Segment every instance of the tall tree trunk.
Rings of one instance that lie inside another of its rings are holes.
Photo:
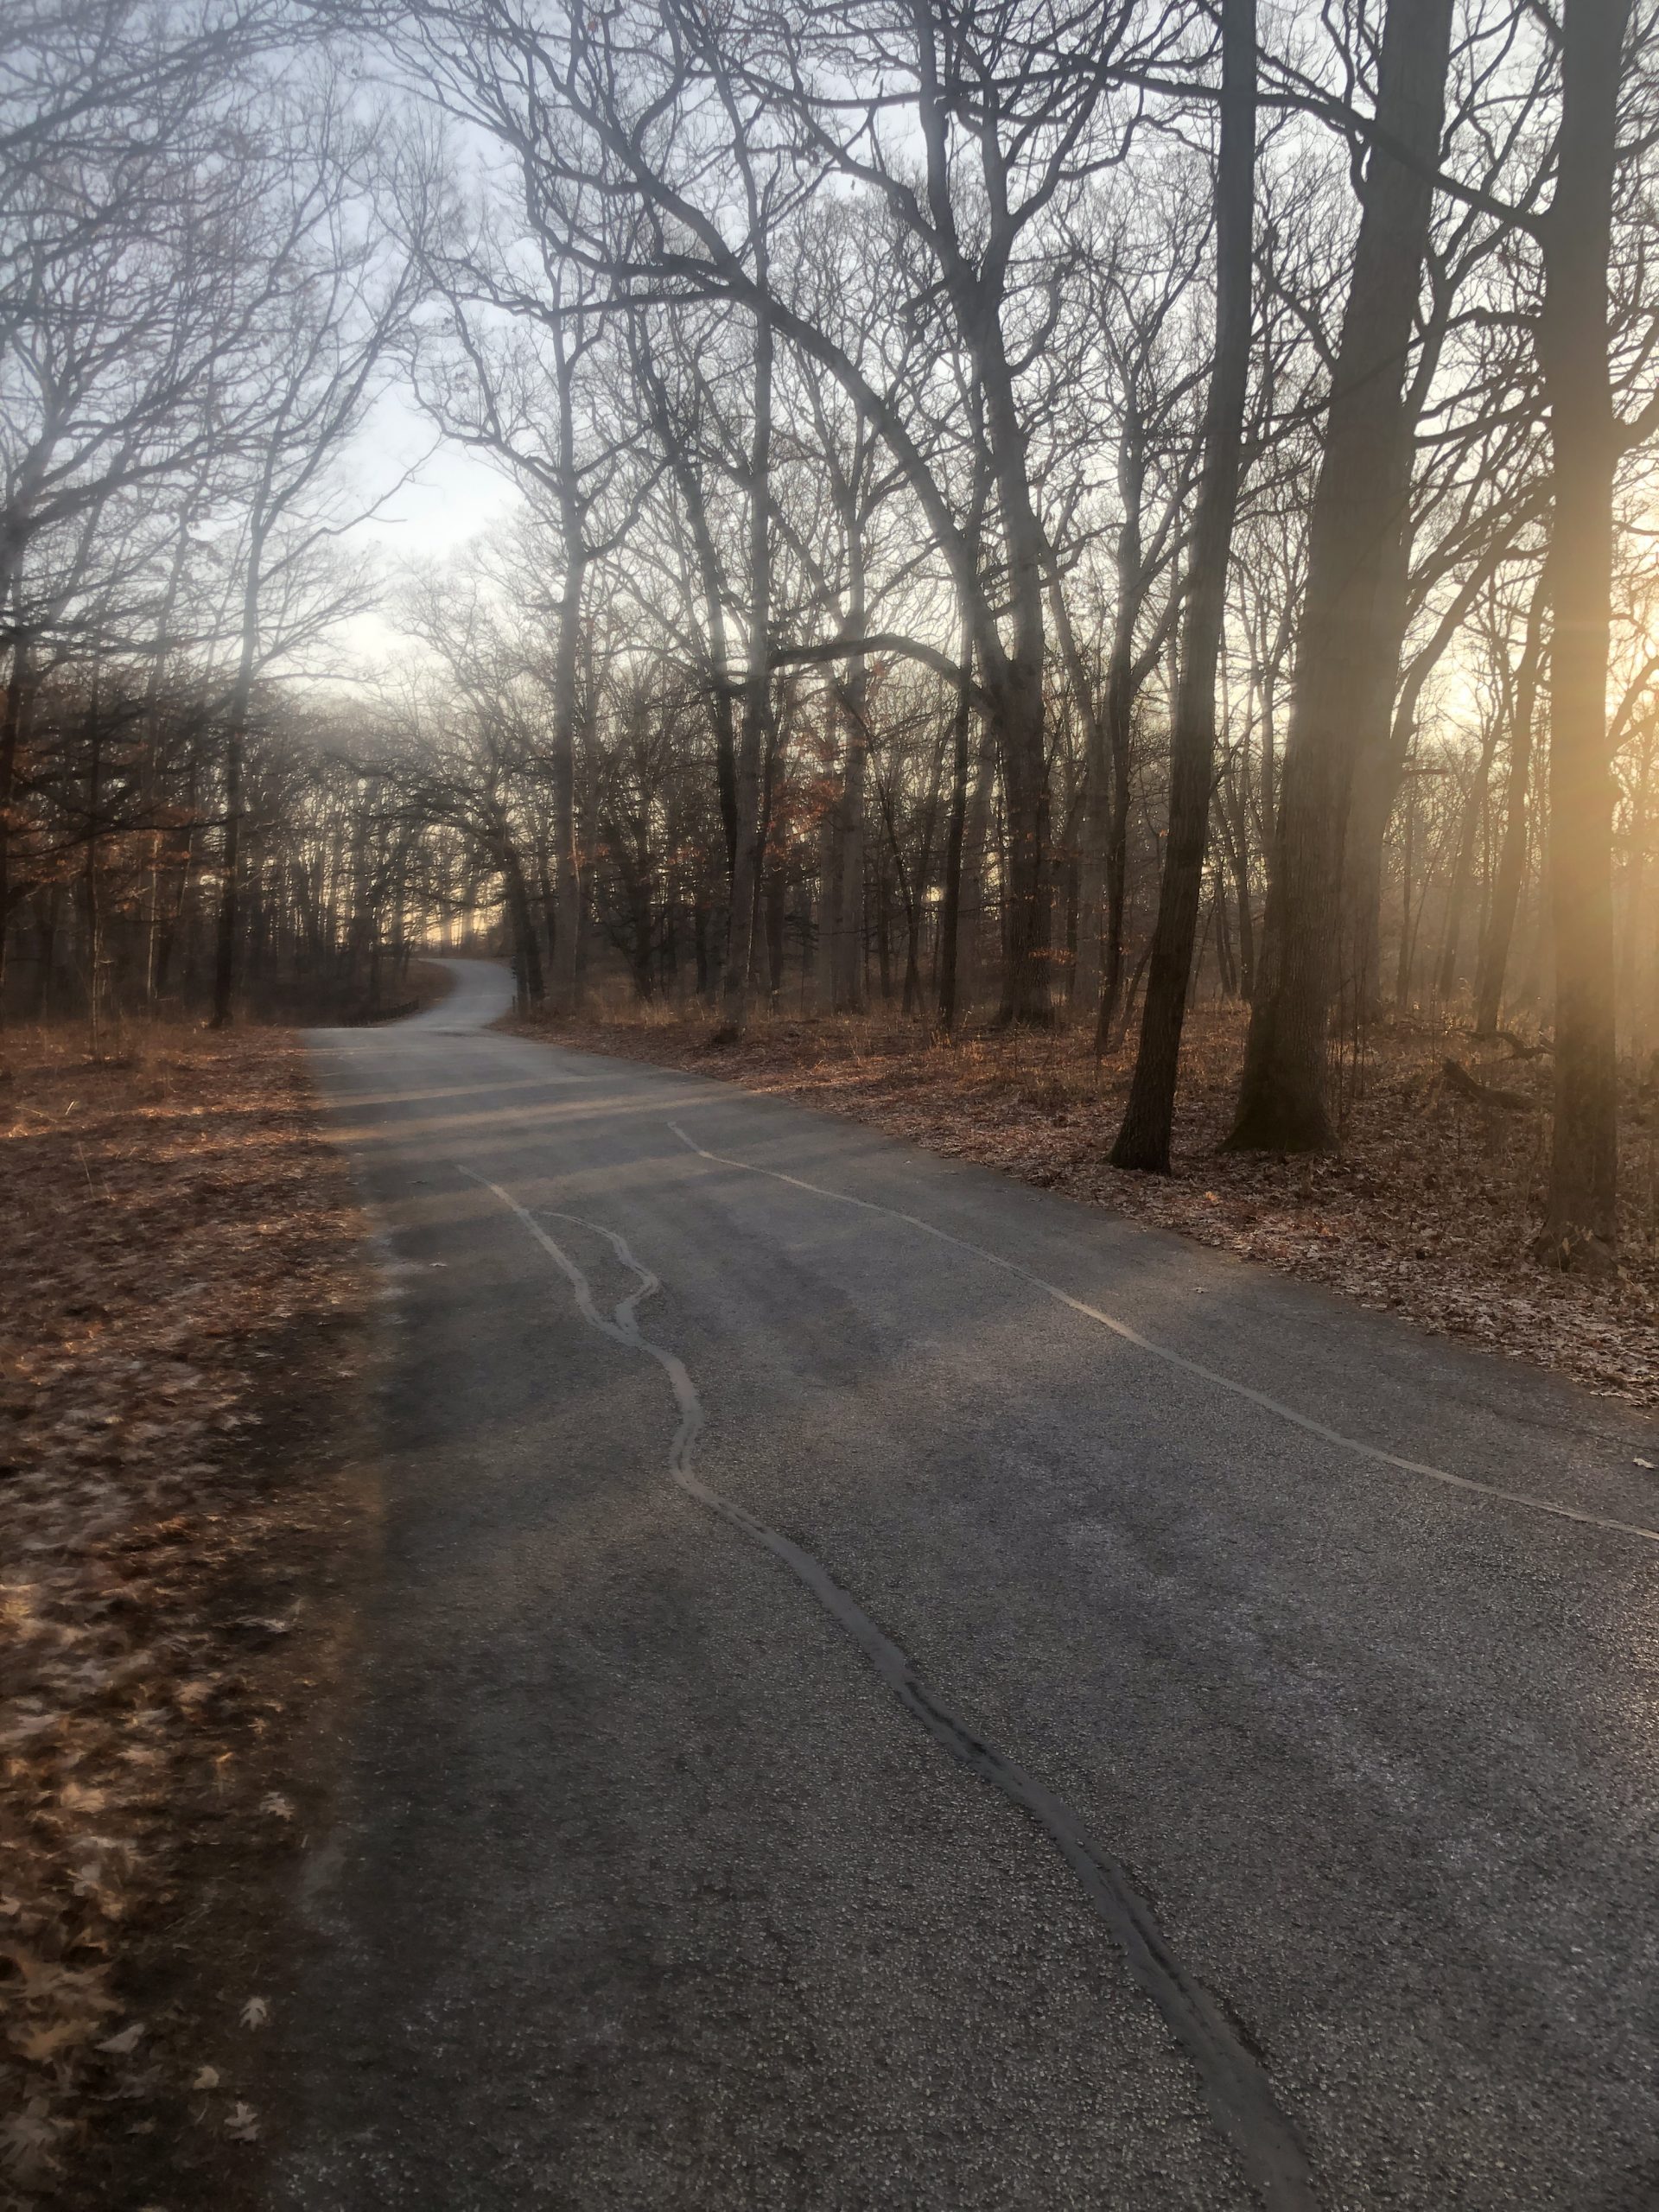
[[[1444,1002],[1455,992],[1465,909],[1473,874],[1475,851],[1487,796],[1501,718],[1494,714],[1485,735],[1461,821],[1449,893],[1438,982],[1438,996]]]
[[[1225,874],[1218,868],[1212,893],[1211,906],[1216,936],[1218,976],[1223,995],[1231,998],[1238,995],[1238,976],[1231,942],[1230,910]],[[1196,992],[1197,978],[1194,975],[1192,989]]]
[[[520,1015],[526,1015],[544,1000],[544,979],[529,888],[520,855],[510,839],[504,837],[499,849],[499,862],[503,878],[513,952],[516,1008]]]
[[[1238,935],[1238,994],[1248,1001],[1253,988],[1255,968],[1255,937],[1249,875],[1250,835],[1249,785],[1249,748],[1246,741],[1224,762],[1219,785],[1227,861],[1233,880]]]
[[[3,1001],[6,970],[6,950],[14,893],[10,878],[10,816],[16,786],[18,762],[24,733],[29,691],[29,647],[20,623],[11,642],[10,662],[3,702],[0,706],[0,1020],[3,1020]]]
[[[260,596],[263,579],[264,531],[256,525],[251,532],[243,601],[240,653],[226,717],[224,799],[226,810],[221,847],[222,879],[217,921],[211,1027],[216,1030],[229,1027],[232,1021],[239,894],[240,841],[244,753],[258,649]]]
[[[737,747],[729,649],[722,582],[698,471],[680,459],[676,465],[676,480],[681,489],[698,563],[707,627],[709,683],[709,705],[715,741],[716,789],[725,848],[726,875],[728,886],[735,868],[738,837]]]
[[[226,732],[223,795],[226,812],[221,842],[221,882],[216,927],[213,990],[211,1027],[216,1030],[229,1027],[232,1022],[237,943],[239,921],[240,837],[245,714],[233,710]]]
[[[1071,998],[1072,1018],[1094,1022],[1097,1018],[1102,985],[1103,932],[1105,922],[1108,855],[1114,816],[1115,787],[1106,725],[1088,668],[1076,639],[1058,571],[1050,573],[1050,596],[1058,640],[1084,733],[1083,786],[1079,845],[1076,950]]]
[[[579,952],[582,941],[582,874],[575,802],[576,739],[582,596],[587,563],[579,514],[568,517],[565,535],[565,576],[558,608],[553,690],[552,772],[554,820],[556,918],[553,944],[551,1004],[553,1012],[569,1016],[577,1011],[580,992]]]
[[[1608,283],[1618,92],[1630,0],[1564,0],[1561,43],[1562,102],[1554,200],[1542,224],[1545,288],[1538,337],[1551,424],[1554,515],[1552,567],[1555,615],[1551,659],[1550,868],[1556,963],[1555,1109],[1548,1194],[1539,1249],[1565,1268],[1595,1273],[1615,1264],[1617,1244],[1616,1056],[1611,891],[1612,791],[1606,710],[1616,450],[1607,340]]]
[[[770,841],[765,869],[765,916],[769,997],[775,1007],[779,1001],[784,981],[787,893],[787,858],[781,846]]]
[[[975,752],[976,756],[964,823],[961,894],[958,907],[957,932],[956,1018],[958,1026],[972,1010],[981,995],[982,938],[985,907],[985,856],[992,824],[993,800],[996,773],[996,750],[994,737],[982,717]]]
[[[1367,164],[1353,277],[1345,308],[1310,531],[1308,576],[1301,609],[1294,704],[1281,767],[1267,916],[1236,1119],[1229,1142],[1234,1148],[1306,1150],[1328,1142],[1326,1036],[1341,918],[1344,840],[1357,752],[1355,697],[1367,698],[1382,639],[1382,602],[1408,493],[1411,439],[1403,385],[1433,201],[1429,176],[1440,151],[1452,0],[1389,0],[1380,54],[1376,140]]]
[[[760,793],[762,770],[772,737],[770,486],[773,397],[773,334],[770,316],[763,312],[756,315],[753,375],[753,422],[749,467],[748,641],[743,696],[743,721],[737,768],[737,829],[728,933],[728,958],[723,982],[723,1014],[727,1023],[741,1029],[747,1016],[758,894],[761,844]]]
[[[1380,924],[1383,849],[1387,830],[1399,797],[1405,759],[1400,718],[1395,712],[1401,654],[1408,619],[1410,537],[1408,517],[1402,512],[1389,533],[1377,583],[1372,646],[1356,709],[1355,765],[1343,847],[1343,902],[1337,982],[1348,1025],[1361,1028],[1380,1011]],[[1403,425],[1402,442],[1413,433]]]
[[[1368,699],[1360,718],[1362,733],[1345,840],[1342,987],[1350,1018],[1359,1027],[1380,1012],[1381,904],[1383,840],[1398,800],[1421,694],[1431,675],[1460,633],[1468,613],[1489,586],[1527,515],[1523,507],[1492,533],[1485,551],[1471,570],[1401,682],[1398,664],[1408,619],[1409,538],[1402,528],[1390,550],[1382,583]]]
[[[928,893],[932,877],[936,832],[946,747],[943,737],[934,747],[913,874],[907,882],[901,873],[901,887],[905,896],[906,933],[906,971],[902,1009],[907,1015],[918,1012],[922,999],[920,953]]]
[[[63,902],[61,884],[53,884],[37,911],[37,971],[35,997],[34,1018],[37,1023],[44,1022],[54,998],[54,988],[57,963],[57,950]]]
[[[954,1033],[959,1015],[958,985],[964,844],[969,803],[969,751],[972,716],[972,634],[965,623],[961,643],[961,674],[951,729],[951,786],[947,826],[944,889],[940,927],[938,1014],[940,1027],[948,1035]]]
[[[988,682],[1004,791],[1007,845],[1004,884],[1005,934],[1002,1012],[1014,1022],[1046,1023],[1052,1014],[1049,969],[1051,915],[1046,893],[1047,798],[1040,665],[1023,653],[1006,658],[994,688]]]
[[[864,924],[866,791],[868,761],[868,693],[867,661],[861,652],[850,658],[841,693],[842,718],[845,732],[843,772],[840,797],[837,842],[839,861],[831,982],[833,1008],[837,1013],[862,1014],[865,1002]],[[848,620],[855,636],[862,636],[866,622],[865,571],[856,515],[849,518],[849,588]]]
[[[1214,769],[1217,671],[1225,609],[1225,590],[1236,502],[1251,327],[1251,268],[1256,100],[1255,0],[1224,0],[1220,133],[1216,176],[1217,287],[1216,347],[1206,403],[1204,467],[1184,611],[1179,680],[1172,728],[1169,821],[1158,911],[1151,947],[1139,1049],[1126,1112],[1111,1157],[1115,1166],[1167,1173],[1180,1050],[1200,897]]]
[[[1146,467],[1145,442],[1138,418],[1132,411],[1120,442],[1118,466],[1119,493],[1123,512],[1116,543],[1117,596],[1113,642],[1107,675],[1105,718],[1110,778],[1109,809],[1104,828],[1105,947],[1096,1026],[1098,1039],[1106,1040],[1112,1033],[1122,988],[1128,866],[1128,835],[1133,724],[1135,641],[1145,594],[1141,517]]]
[[[835,891],[838,862],[836,818],[839,801],[823,806],[817,823],[816,876],[817,892],[808,909],[809,925],[804,941],[803,1012],[816,1016],[826,1006],[825,984],[833,940]]]
[[[890,1002],[893,995],[892,980],[891,908],[889,880],[885,857],[877,868],[876,938],[880,995],[884,1003]]]
[[[1623,888],[1620,976],[1622,1033],[1627,1050],[1643,1055],[1652,1048],[1654,1010],[1652,951],[1653,906],[1649,888],[1649,855],[1652,830],[1658,732],[1649,726],[1644,735],[1632,777],[1633,790]]]
[[[1548,608],[1550,568],[1547,560],[1535,588],[1516,690],[1503,829],[1490,912],[1481,949],[1477,990],[1475,1031],[1478,1037],[1492,1037],[1497,1032],[1528,847],[1529,805],[1540,671],[1543,650],[1543,625]]]
[[[86,845],[83,880],[87,940],[87,1007],[89,1051],[95,1059],[100,1049],[100,1014],[104,988],[105,964],[102,906],[98,865],[102,796],[103,726],[99,683],[94,676],[90,716]]]
[[[728,880],[734,868],[737,839],[736,742],[723,581],[707,505],[702,474],[694,461],[691,445],[670,403],[666,386],[656,366],[642,325],[635,324],[630,331],[634,366],[683,508],[691,539],[703,608],[707,650],[709,712],[715,740],[717,795],[724,837]]]
[[[836,1001],[836,978],[841,954],[842,916],[842,828],[844,796],[844,769],[836,784],[833,796],[823,809],[819,826],[818,880],[818,928],[812,972],[814,1010],[834,1010]],[[825,766],[833,767],[841,754],[839,701],[833,675],[823,694]]]
[[[1004,1014],[1014,1022],[1046,1023],[1052,1015],[1051,962],[1052,915],[1048,890],[1049,801],[1044,692],[1046,641],[1044,612],[1046,544],[1033,505],[1027,467],[1027,441],[998,329],[982,335],[976,354],[981,370],[993,474],[1002,526],[1012,650],[1004,650],[988,608],[977,626],[976,646],[1001,765],[1007,833]]]

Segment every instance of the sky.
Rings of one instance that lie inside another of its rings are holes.
[[[518,500],[513,486],[498,467],[464,447],[435,441],[431,426],[399,386],[385,391],[359,435],[355,472],[368,499],[377,498],[414,463],[420,465],[377,514],[359,524],[346,537],[347,547],[373,551],[385,568],[385,606],[344,625],[334,643],[355,673],[367,674],[410,649],[392,618],[397,569],[404,564],[443,560],[510,515]]]

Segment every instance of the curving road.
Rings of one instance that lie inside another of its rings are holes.
[[[1659,1480],[1653,1431],[1626,1412],[1180,1242],[734,1087],[492,1033],[510,990],[501,969],[456,962],[452,996],[410,1023],[315,1039],[338,1125],[385,1229],[395,1315],[385,1417],[387,1511],[338,1832],[315,1848],[307,1883],[321,1941],[289,2018],[301,2117],[275,2190],[284,2212],[1110,2208],[1639,2212],[1659,2204],[1659,1941],[1654,1926]]]

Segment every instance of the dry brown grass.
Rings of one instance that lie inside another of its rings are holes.
[[[234,2164],[257,2134],[257,2048],[259,1939],[296,1850],[304,1796],[285,1783],[289,1721],[323,1694],[329,1662],[326,1563],[348,1553],[358,1512],[335,1475],[364,1349],[360,1225],[343,1170],[322,1140],[297,1042],[271,1030],[219,1038],[177,1028],[126,1033],[108,1058],[89,1058],[84,1033],[13,1033],[0,1040],[0,1224],[7,1317],[0,1371],[0,2202],[118,2206],[238,2202]]]
[[[1222,1152],[1236,1090],[1245,1020],[1240,1007],[1200,1007],[1189,1025],[1175,1136],[1175,1174],[1166,1179],[1122,1173],[1106,1164],[1128,1090],[1133,1043],[1099,1064],[1080,1033],[976,1031],[952,1046],[888,1014],[857,1020],[761,1016],[740,1044],[714,1046],[709,1015],[630,1007],[576,1023],[531,1026],[575,1045],[693,1069],[872,1123],[945,1155],[979,1161],[1079,1199],[1102,1204],[1399,1313],[1425,1328],[1520,1357],[1637,1404],[1659,1406],[1659,1090],[1652,1073],[1626,1075],[1622,1116],[1622,1268],[1618,1281],[1599,1283],[1560,1276],[1530,1256],[1548,1158],[1549,1060],[1517,1058],[1504,1044],[1483,1048],[1452,1027],[1387,1027],[1372,1037],[1362,1067],[1344,1069],[1342,1143],[1328,1157],[1286,1159]],[[1450,1054],[1479,1079],[1528,1097],[1523,1111],[1459,1100],[1441,1073]]]

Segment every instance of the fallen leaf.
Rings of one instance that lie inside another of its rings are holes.
[[[191,2085],[194,2091],[210,2091],[219,2086],[220,2076],[217,2069],[211,2065],[205,2064],[198,2069]]]
[[[101,2050],[120,2056],[129,2055],[134,2050],[145,2031],[145,2024],[139,2020],[118,2033],[102,2040],[97,2047]]]
[[[53,2118],[47,2098],[37,2096],[29,2100],[25,2109],[0,2124],[0,2154],[10,2174],[24,2185],[44,2178],[59,2164],[53,2153],[54,2145],[66,2124]]]
[[[71,2019],[31,2026],[14,2031],[11,2041],[27,2062],[43,2065],[86,2039],[93,2031],[90,2023]]]
[[[245,2002],[240,2015],[240,2024],[246,2029],[256,2030],[265,2027],[269,2019],[269,2003],[264,1997],[253,1996]]]
[[[261,1800],[259,1808],[262,1812],[284,1821],[291,1821],[296,1816],[296,1808],[291,1800],[282,1793],[274,1791],[268,1794]]]
[[[240,2142],[251,2142],[257,2139],[259,2133],[259,2123],[254,2109],[245,2102],[237,2101],[226,2119],[225,2133],[230,2139]]]
[[[0,1958],[10,1959],[24,1984],[25,1995],[31,2000],[54,2000],[106,2012],[119,2009],[99,1986],[106,1969],[71,1969],[52,1961],[42,1961],[28,1953],[12,1949],[0,1952]]]

